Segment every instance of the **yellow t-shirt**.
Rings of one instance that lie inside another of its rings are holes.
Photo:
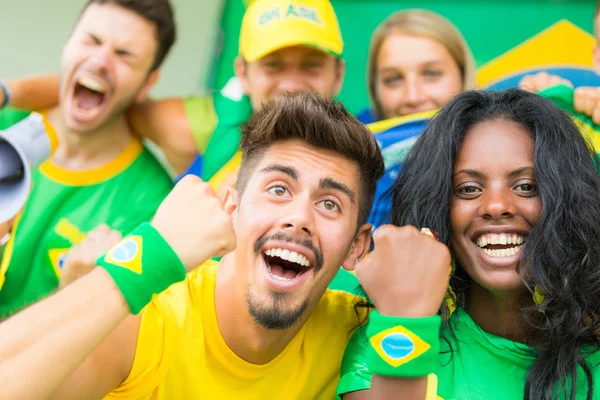
[[[334,399],[344,350],[353,330],[360,322],[354,310],[355,296],[346,292],[328,289],[310,318],[281,354],[265,365],[251,364],[238,357],[227,345],[221,335],[217,323],[214,300],[217,263],[209,262],[189,274],[185,281],[172,286],[169,290],[156,297],[143,311],[135,358],[129,377],[116,389],[108,395],[105,399],[262,399],[276,398],[295,399]]]

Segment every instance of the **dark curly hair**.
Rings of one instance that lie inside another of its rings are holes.
[[[527,288],[539,287],[546,296],[540,305],[533,304],[520,310],[526,324],[526,342],[533,347],[536,358],[528,373],[525,384],[525,400],[552,399],[556,396],[574,399],[577,392],[585,393],[585,388],[577,387],[577,368],[582,368],[587,386],[587,399],[593,399],[592,366],[588,365],[584,356],[600,348],[600,179],[595,168],[596,156],[571,119],[548,100],[540,96],[516,89],[503,92],[488,92],[470,91],[460,94],[440,111],[416,143],[403,164],[402,172],[387,194],[392,200],[391,222],[396,226],[409,225],[434,228],[439,234],[439,239],[451,248],[450,202],[453,195],[452,176],[454,163],[466,133],[478,123],[501,118],[519,123],[527,129],[534,142],[534,164],[538,194],[542,205],[540,217],[527,239],[517,270]],[[456,259],[456,271],[451,280],[459,304],[464,305],[468,297],[471,280]],[[443,304],[440,312],[445,321],[443,332],[449,330],[447,305]],[[527,265],[527,277],[522,274],[522,265]]]

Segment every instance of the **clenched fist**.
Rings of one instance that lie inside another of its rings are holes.
[[[574,107],[576,112],[583,114],[591,118],[595,124],[600,124],[600,88],[594,87],[577,87],[574,92]]]
[[[82,242],[73,247],[67,254],[63,266],[59,287],[62,288],[86,274],[90,272],[96,265],[96,259],[102,255],[122,240],[122,235],[117,231],[111,230],[108,226],[103,224],[88,233]]]
[[[413,226],[398,227],[390,225],[383,225],[373,232],[374,250],[358,263],[355,272],[367,295],[381,314],[385,315],[405,317],[423,317],[437,314],[448,288],[451,271],[451,256],[448,248],[432,237],[421,233]]]
[[[12,226],[14,220],[10,220],[5,222],[0,223],[0,249],[1,251],[2,247],[9,238],[11,236],[9,236]]]
[[[545,72],[540,72],[536,74],[524,76],[519,83],[519,87],[524,90],[531,92],[538,92],[547,88],[561,84],[571,87],[573,87],[571,82],[559,76],[555,75],[551,75]]]
[[[178,183],[159,207],[151,224],[163,237],[179,257],[188,271],[192,270],[212,256],[221,256],[235,249],[236,239],[231,216],[225,211],[222,201],[217,196],[210,185],[194,175],[187,175]]]

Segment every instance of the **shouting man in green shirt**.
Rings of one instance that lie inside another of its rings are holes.
[[[158,69],[176,38],[172,9],[168,0],[146,0],[134,2],[119,0],[88,0],[64,47],[61,60],[61,74],[58,106],[43,112],[57,130],[59,145],[53,157],[33,173],[33,191],[21,215],[15,222],[10,239],[3,251],[0,269],[0,319],[50,293],[58,286],[65,257],[70,248],[83,240],[87,233],[102,223],[124,233],[151,217],[172,186],[169,175],[131,132],[123,112],[133,103],[143,101],[158,78]],[[4,100],[0,102],[0,129],[4,129],[26,117],[28,112],[6,108],[11,91],[3,90]]]

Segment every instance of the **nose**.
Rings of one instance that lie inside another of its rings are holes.
[[[417,105],[424,102],[424,89],[421,83],[416,77],[407,77],[405,83],[404,93],[405,103],[413,105]]]
[[[311,238],[315,230],[313,208],[309,199],[302,197],[298,197],[283,211],[285,214],[280,220],[280,229],[294,237],[301,238]]]
[[[113,50],[107,44],[102,46],[97,46],[88,59],[89,65],[93,66],[96,70],[105,71],[109,70],[114,57]]]
[[[282,92],[292,92],[294,93],[306,91],[308,90],[305,81],[301,72],[296,69],[290,68],[281,75],[279,85],[279,90]]]
[[[496,220],[511,218],[516,215],[516,208],[512,200],[511,194],[507,191],[494,190],[496,191],[488,190],[482,197],[483,201],[478,214],[485,219]]]

